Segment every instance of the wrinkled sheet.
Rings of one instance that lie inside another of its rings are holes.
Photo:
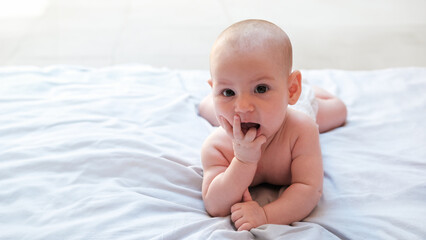
[[[348,106],[348,120],[345,126],[320,135],[325,173],[323,197],[309,217],[290,226],[264,225],[250,231],[236,232],[229,217],[212,218],[206,213],[201,196],[202,169],[200,161],[200,149],[204,139],[215,129],[197,115],[196,106],[210,90],[206,81],[209,77],[208,71],[172,70],[139,65],[129,65],[104,68],[88,68],[71,66],[33,67],[0,67],[0,239],[426,239],[426,68],[407,68],[370,71],[307,70],[301,72],[311,84],[319,85],[341,98]]]

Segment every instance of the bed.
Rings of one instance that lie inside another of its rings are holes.
[[[201,196],[202,169],[200,159],[200,148],[204,140],[215,128],[197,114],[197,104],[211,91],[206,81],[209,77],[208,71],[156,68],[144,65],[125,65],[101,68],[90,68],[60,65],[48,67],[0,67],[0,239],[330,239],[426,239],[426,68],[397,68],[369,71],[303,70],[302,75],[311,83],[322,87],[343,99],[348,108],[348,119],[345,126],[320,135],[324,166],[324,193],[318,205],[307,218],[290,226],[264,225],[250,231],[236,232],[229,217],[211,217],[206,213]],[[273,196],[276,192],[276,186],[262,185],[250,191]]]

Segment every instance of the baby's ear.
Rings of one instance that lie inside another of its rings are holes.
[[[291,105],[295,105],[298,100],[301,94],[302,88],[301,81],[302,75],[301,77],[301,72],[297,70],[294,70],[290,75],[288,79],[288,88],[289,96],[288,103]]]
[[[207,81],[210,86],[213,87],[213,84],[212,79],[208,79]]]

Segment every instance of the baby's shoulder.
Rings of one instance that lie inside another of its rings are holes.
[[[320,159],[321,155],[319,140],[319,133],[318,126],[314,120],[309,116],[303,113],[296,110],[293,110],[288,120],[290,121],[289,124],[291,124],[290,129],[292,137],[290,140],[292,152],[292,158],[294,159],[300,156],[313,156],[317,159]]]
[[[305,135],[305,134],[318,131],[318,126],[314,120],[311,117],[304,113],[297,110],[292,109],[288,109],[288,112],[286,124],[289,125],[285,128],[293,130],[296,135]]]
[[[223,128],[219,127],[213,131],[206,139],[203,144],[202,151],[218,151],[224,154],[229,152],[233,152],[232,145],[232,140],[227,134]]]
[[[211,144],[216,144],[214,145],[220,144],[224,142],[232,142],[232,141],[229,137],[225,131],[222,127],[217,127],[207,138],[205,142],[207,142]]]

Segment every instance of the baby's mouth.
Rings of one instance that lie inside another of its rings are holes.
[[[260,124],[256,123],[248,122],[244,123],[241,123],[241,129],[244,134],[246,134],[249,130],[250,128],[254,128],[258,129],[260,128]]]

